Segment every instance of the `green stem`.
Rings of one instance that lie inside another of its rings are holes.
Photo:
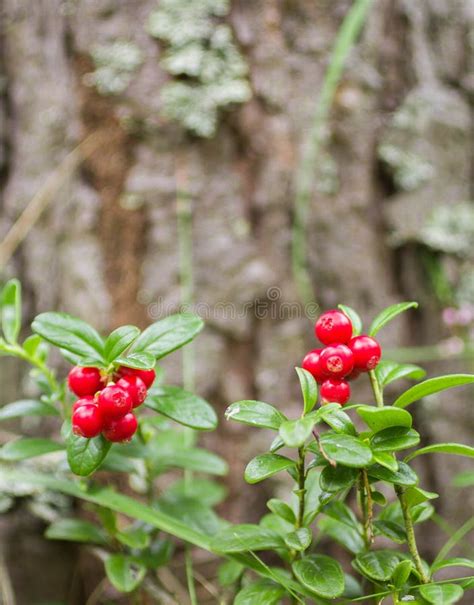
[[[374,370],[369,370],[369,376],[376,403],[378,407],[384,407],[383,392],[379,384]]]
[[[359,477],[359,493],[361,510],[363,519],[364,541],[367,550],[369,549],[373,541],[373,530],[372,526],[373,514],[373,503],[368,476],[366,469],[361,469]]]
[[[411,512],[405,497],[405,491],[401,486],[395,485],[395,490],[401,505],[407,538],[408,547],[414,563],[420,577],[420,581],[424,584],[429,583],[430,579],[426,574],[417,547],[413,521],[411,516]]]
[[[298,478],[298,489],[297,493],[298,497],[298,513],[295,525],[296,530],[304,526],[305,505],[305,496],[306,492],[305,483],[306,478],[305,465],[305,450],[303,446],[298,449],[298,462],[297,466]]]

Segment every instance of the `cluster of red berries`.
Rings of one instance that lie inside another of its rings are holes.
[[[115,382],[104,376],[97,367],[82,367],[76,366],[69,372],[68,379],[69,389],[80,398],[73,404],[72,425],[74,434],[87,438],[97,437],[101,432],[105,438],[112,442],[121,442],[130,440],[137,429],[138,424],[135,416],[132,411],[143,403],[147,395],[147,390],[156,378],[154,369],[146,370],[139,370],[121,366],[112,378]]]
[[[343,405],[349,400],[351,392],[349,381],[358,377],[361,372],[367,372],[375,368],[381,357],[381,348],[377,341],[367,335],[353,336],[353,327],[349,318],[342,312],[338,310],[330,310],[320,316],[315,325],[315,335],[326,347],[310,351],[303,360],[302,367],[311,373],[320,385],[321,398],[323,402],[334,402]]]

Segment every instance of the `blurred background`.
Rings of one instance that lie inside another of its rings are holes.
[[[223,455],[230,464],[229,496],[219,512],[235,522],[254,522],[265,510],[265,499],[281,489],[276,481],[248,487],[242,478],[246,462],[272,440],[224,419],[224,409],[233,401],[249,398],[271,402],[291,414],[300,403],[294,367],[315,343],[311,326],[319,310],[343,303],[356,308],[367,322],[384,306],[402,300],[418,300],[421,307],[392,323],[381,336],[387,357],[422,364],[430,374],[473,371],[474,287],[474,71],[474,4],[469,0],[385,0],[369,1],[327,0],[2,0],[0,11],[0,257],[2,280],[15,276],[22,280],[27,318],[46,310],[62,310],[84,318],[105,332],[124,322],[144,326],[184,307],[196,310],[207,323],[186,363],[188,378],[219,412],[220,428],[203,439],[205,446]],[[0,544],[2,566],[8,569],[20,604],[67,602],[72,575],[88,569],[75,547],[43,540],[45,495],[34,510],[1,497]],[[451,533],[470,517],[474,503],[472,491],[458,485],[469,482],[463,458],[423,456],[417,467],[426,489],[443,492],[436,510],[450,521],[447,527],[428,522],[420,539],[422,553],[430,560]],[[473,442],[472,390],[460,389],[416,408],[417,424],[425,440]],[[1,405],[28,393],[27,369],[7,359],[0,360]],[[183,381],[183,359],[177,352],[165,363],[168,383]],[[369,401],[368,385],[355,386],[354,401]],[[44,422],[27,428],[34,434],[56,430]],[[3,442],[15,432],[15,425],[0,435]],[[355,11],[350,28],[346,16]]]

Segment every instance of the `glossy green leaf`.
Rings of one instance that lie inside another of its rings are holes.
[[[324,507],[323,512],[327,515],[343,523],[347,526],[352,527],[358,530],[360,526],[358,521],[355,515],[348,505],[341,501],[335,500]]]
[[[45,340],[60,348],[71,352],[82,357],[89,357],[100,360],[103,359],[103,350],[104,344],[102,339],[95,329],[85,322],[77,318],[71,316],[65,313],[59,313],[49,312],[38,315],[34,320],[32,324],[33,331],[40,335]]]
[[[345,585],[343,572],[338,562],[333,558],[323,555],[310,555],[298,560],[292,565],[293,572],[298,580],[307,588],[312,592],[324,598],[333,599],[343,594]]]
[[[295,369],[298,375],[299,379],[304,402],[304,414],[307,414],[312,411],[316,403],[318,395],[318,387],[316,381],[312,375],[307,370],[297,367]]]
[[[352,468],[345,466],[341,466],[326,466],[323,470],[320,476],[320,486],[324,491],[332,493],[351,487],[357,477],[357,472]]]
[[[368,335],[373,337],[388,323],[400,314],[412,308],[418,308],[418,302],[404,302],[402,303],[395,304],[385,309],[379,314],[376,317],[373,321],[368,331]]]
[[[281,602],[281,600],[285,594],[285,589],[280,585],[266,579],[261,579],[242,588],[237,594],[233,602],[234,605],[276,605]]]
[[[310,546],[312,539],[312,535],[310,530],[306,527],[302,527],[286,535],[284,539],[286,544],[288,548],[294,551],[300,552],[306,550]]]
[[[152,353],[146,352],[135,352],[133,353],[127,353],[126,355],[117,357],[114,361],[119,365],[136,369],[146,370],[155,368],[156,360]]]
[[[253,426],[278,430],[282,423],[288,419],[278,410],[271,405],[263,402],[252,400],[243,400],[232,404],[227,408],[225,415],[227,420],[232,420]]]
[[[111,447],[111,443],[101,435],[92,439],[88,439],[75,435],[71,432],[67,439],[67,457],[69,465],[73,473],[80,476],[87,476],[91,474],[100,467]]]
[[[357,468],[365,467],[372,462],[372,453],[370,447],[360,439],[354,436],[343,434],[326,433],[321,436],[320,441],[321,445],[328,456],[333,460],[342,465]]]
[[[3,421],[25,416],[52,416],[59,415],[59,413],[55,407],[49,404],[34,400],[20,400],[6,405],[0,408],[0,421]]]
[[[38,334],[34,334],[26,338],[22,346],[25,351],[32,357],[37,357],[39,356],[43,358],[45,357],[45,353],[49,347],[49,345],[43,341],[43,340]]]
[[[399,467],[397,471],[392,471],[377,464],[369,467],[368,472],[370,476],[376,479],[385,481],[394,484],[404,486],[412,486],[417,484],[418,480],[416,473],[406,464],[403,462],[399,462]]]
[[[231,526],[222,530],[215,535],[211,543],[213,550],[223,553],[229,553],[250,551],[278,549],[284,547],[283,539],[275,532],[257,525],[246,524]]]
[[[134,527],[133,525],[126,528],[122,531],[116,532],[114,536],[120,543],[131,548],[138,549],[142,549],[148,547],[150,543],[151,538],[149,533],[142,527]]]
[[[195,395],[176,386],[166,386],[155,389],[148,397],[145,405],[149,408],[185,426],[199,430],[213,430],[217,425],[217,417],[212,407],[203,399]]]
[[[280,436],[285,443],[286,446],[293,448],[301,447],[311,435],[315,422],[314,418],[307,416],[298,419],[285,421],[280,425],[279,432]]]
[[[386,360],[381,360],[375,369],[375,373],[378,381],[381,386],[384,387],[396,380],[404,378],[406,379],[421,380],[426,375],[426,371],[422,368],[413,364],[404,364]]]
[[[144,578],[146,573],[146,566],[137,563],[133,557],[121,554],[113,554],[108,557],[105,562],[105,568],[107,576],[112,585],[120,592],[127,593],[131,592],[137,588]]]
[[[432,453],[440,453],[463,456],[471,458],[474,457],[474,447],[462,444],[454,443],[442,443],[428,446],[418,449],[405,458],[406,463],[407,462],[420,455]]]
[[[428,502],[422,502],[422,503],[415,505],[411,507],[411,513],[412,519],[415,524],[424,522],[430,519],[434,513],[434,507]]]
[[[397,426],[411,428],[412,424],[412,416],[408,411],[391,407],[378,408],[370,406],[362,406],[357,408],[357,413],[372,431],[377,432],[392,427]]]
[[[9,442],[0,449],[0,459],[7,461],[18,461],[27,459],[58,451],[63,450],[64,446],[51,440],[43,438],[21,438]]]
[[[351,553],[356,554],[364,550],[365,546],[361,533],[356,526],[350,526],[343,522],[334,518],[326,517],[319,520],[318,525],[320,530],[347,549]]]
[[[374,528],[376,533],[383,535],[387,537],[395,543],[402,544],[406,542],[406,533],[404,527],[395,522],[391,521],[379,520],[375,520],[373,523]]]
[[[357,566],[362,573],[369,578],[381,582],[385,582],[390,580],[399,562],[399,555],[393,551],[385,550],[380,550],[378,551],[371,551],[357,554],[355,561]]]
[[[17,342],[21,326],[21,283],[16,279],[10,279],[5,285],[1,293],[0,304],[2,330],[5,338],[9,343],[13,344]]]
[[[454,557],[436,562],[431,566],[431,571],[433,574],[442,569],[452,567],[465,567],[469,568],[474,569],[474,560],[462,557]]]
[[[189,497],[179,498],[170,498],[167,494],[158,500],[156,505],[159,510],[183,522],[192,529],[203,533],[207,535],[213,535],[221,528],[221,522],[214,511],[209,507],[197,500]]]
[[[323,414],[322,418],[335,432],[339,433],[343,433],[351,435],[356,435],[356,431],[355,427],[350,418],[344,411],[335,409],[331,411],[329,409],[327,413]]]
[[[409,507],[415,506],[423,502],[434,499],[439,498],[438,494],[424,490],[417,486],[413,486],[408,488],[404,490],[405,496],[405,501]]]
[[[353,336],[361,335],[363,325],[361,319],[359,315],[355,310],[348,306],[340,304],[338,307],[350,320],[352,324],[353,328]]]
[[[421,595],[425,600],[434,605],[450,605],[459,601],[460,601],[464,593],[463,589],[458,584],[427,584],[419,588],[419,591]]]
[[[234,560],[227,560],[220,564],[218,570],[218,578],[219,584],[223,587],[230,586],[238,581],[242,574],[245,570],[245,567],[240,563]]]
[[[418,432],[411,428],[396,426],[381,430],[373,436],[371,440],[371,446],[374,451],[383,452],[392,452],[410,448],[416,446],[420,441],[420,436]]]
[[[286,457],[276,454],[266,453],[257,456],[249,462],[245,470],[245,479],[249,484],[257,483],[274,475],[275,474],[293,467],[295,467],[295,462]]]
[[[373,453],[374,461],[381,465],[381,466],[386,468],[394,472],[398,471],[399,465],[398,461],[392,453],[388,452],[384,452],[374,451]]]
[[[276,498],[272,498],[267,502],[267,506],[271,512],[280,517],[289,523],[294,524],[296,520],[295,514],[292,508],[285,502],[281,500]]]
[[[409,560],[404,560],[399,562],[394,571],[392,575],[392,582],[396,588],[401,589],[406,583],[410,575],[413,570],[413,563]]]
[[[203,320],[194,314],[186,313],[169,316],[151,325],[143,331],[132,347],[132,352],[144,352],[152,354],[156,359],[160,359],[194,339],[197,334],[203,329],[204,325]]]
[[[404,408],[413,403],[425,397],[457,386],[461,386],[474,383],[474,375],[468,374],[453,374],[429,379],[410,388],[397,398],[393,405],[398,408]]]
[[[123,353],[136,339],[140,333],[140,331],[137,327],[130,325],[122,326],[113,331],[108,337],[105,342],[104,349],[104,356],[109,363],[113,361]]]
[[[49,526],[44,535],[49,539],[70,541],[75,542],[92,543],[104,545],[108,542],[105,534],[101,528],[87,521],[76,519],[60,519]]]
[[[227,463],[220,457],[215,454],[204,449],[196,448],[158,452],[156,464],[165,467],[175,467],[216,475],[226,475],[228,468]]]

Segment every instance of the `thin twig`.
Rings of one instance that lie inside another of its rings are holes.
[[[336,467],[337,465],[336,461],[335,461],[329,457],[327,453],[325,451],[321,443],[319,435],[316,430],[317,429],[313,429],[312,433],[317,443],[318,443],[318,447],[320,452],[324,458],[332,467]]]

